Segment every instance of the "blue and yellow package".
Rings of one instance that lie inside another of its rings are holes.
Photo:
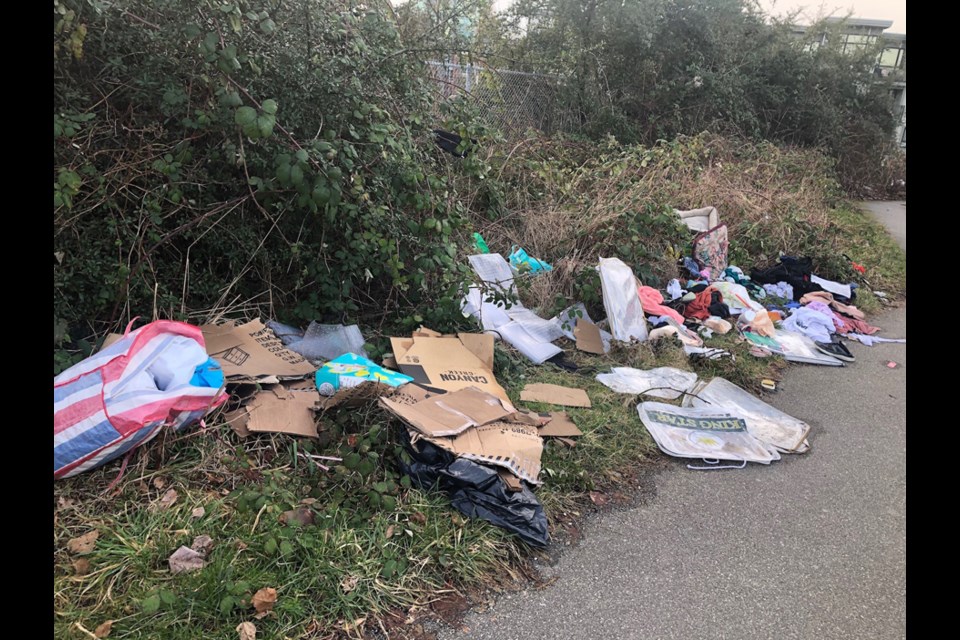
[[[378,382],[393,387],[397,387],[413,380],[413,378],[381,367],[364,357],[351,353],[347,353],[324,364],[316,373],[316,386],[319,393],[324,396],[333,396],[339,389],[357,386],[367,381]]]

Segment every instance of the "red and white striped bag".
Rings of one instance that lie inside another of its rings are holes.
[[[92,469],[118,457],[154,437],[165,426],[181,430],[227,400],[221,374],[212,376],[219,384],[218,388],[190,383],[207,363],[219,373],[219,366],[207,356],[203,337],[199,327],[176,321],[155,321],[135,331],[128,329],[123,338],[63,372],[54,379],[54,478],[67,477]]]

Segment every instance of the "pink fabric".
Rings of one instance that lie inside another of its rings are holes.
[[[815,299],[807,303],[806,307],[817,311],[830,317],[833,321],[837,332],[844,335],[852,331],[858,333],[869,335],[877,333],[881,329],[868,324],[863,319],[850,317],[849,315],[834,313],[834,311],[824,303]],[[852,306],[847,308],[855,309]]]
[[[836,331],[841,334],[846,334],[851,330],[841,318],[831,310],[828,305],[818,300],[806,304],[806,307],[829,317],[833,321]]]
[[[880,331],[881,328],[870,325],[862,320],[841,316],[842,320],[849,329],[849,330],[854,332],[868,335],[872,335]]]
[[[846,305],[836,301],[830,292],[822,291],[809,292],[800,298],[800,304],[807,305],[812,302],[819,301],[830,306],[836,311],[861,321],[865,320],[865,316],[863,312],[851,305]]]
[[[682,324],[684,320],[683,316],[675,310],[669,307],[663,306],[663,296],[658,290],[648,286],[640,285],[638,288],[638,295],[641,301],[643,311],[648,314],[667,316]]]

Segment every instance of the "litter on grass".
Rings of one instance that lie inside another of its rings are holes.
[[[715,407],[701,408],[680,407],[656,402],[644,402],[637,407],[641,420],[662,451],[674,457],[712,459],[751,462],[766,464],[781,458],[776,450],[764,444],[748,432],[746,420],[730,412]]]
[[[364,339],[358,326],[328,325],[311,322],[306,331],[301,330],[272,321],[266,324],[280,339],[289,350],[299,354],[313,362],[331,360],[348,353],[364,355]]]
[[[643,370],[626,367],[614,367],[611,373],[601,373],[596,376],[596,380],[619,393],[644,394],[660,398],[673,400],[690,391],[697,381],[696,373],[669,367],[663,367],[647,370]]]
[[[682,406],[697,408],[719,408],[744,420],[749,433],[757,439],[774,447],[781,453],[797,453],[808,449],[805,443],[811,427],[804,422],[784,413],[764,402],[750,393],[723,378],[717,377],[708,383],[702,382],[694,387],[690,395],[683,397]]]
[[[535,364],[540,364],[563,352],[552,342],[564,336],[559,323],[541,318],[518,302],[513,303],[508,310],[503,298],[515,298],[514,277],[510,267],[500,254],[475,254],[468,257],[480,283],[470,287],[462,303],[463,315],[475,317],[485,332],[492,332],[515,348]]]
[[[578,388],[573,388],[550,384],[537,383],[535,384],[527,384],[521,391],[520,397],[521,401],[536,402],[573,407],[582,407],[587,408],[591,407],[591,402],[585,390]]]
[[[683,211],[679,210],[674,210],[682,222],[691,230],[699,232],[705,232],[719,225],[720,221],[718,210],[712,206]]]
[[[647,322],[638,293],[639,282],[630,267],[617,258],[600,258],[598,268],[600,276],[603,302],[614,339],[624,342],[634,340],[645,341],[648,337]]]
[[[200,328],[185,323],[161,320],[153,322],[131,332],[132,322],[124,336],[109,347],[81,361],[54,378],[54,478],[63,478],[96,468],[151,440],[164,428],[179,430],[198,422],[209,412],[225,402],[224,376],[217,361],[208,356]]]
[[[346,353],[326,363],[319,368],[315,375],[316,388],[321,396],[334,396],[340,389],[356,387],[369,382],[379,383],[391,387],[397,387],[413,380],[411,376],[401,374],[381,367],[365,357],[350,353]]]

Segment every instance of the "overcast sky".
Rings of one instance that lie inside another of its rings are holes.
[[[807,21],[813,21],[819,16],[817,14],[843,16],[852,11],[853,17],[891,20],[895,23],[885,31],[893,33],[906,33],[906,0],[835,0],[831,1],[809,0],[759,0],[760,5],[770,13],[777,15],[797,9],[801,9]]]

